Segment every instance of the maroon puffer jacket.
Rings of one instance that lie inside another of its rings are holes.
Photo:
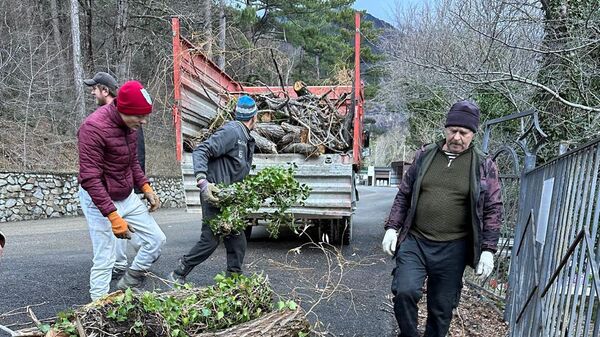
[[[127,127],[120,116],[114,104],[108,104],[99,108],[85,119],[78,131],[79,163],[80,168],[78,180],[82,188],[88,192],[92,200],[104,216],[116,210],[113,200],[118,201],[127,198],[131,193],[134,186],[140,187],[148,182],[140,166],[137,156],[137,131]]]

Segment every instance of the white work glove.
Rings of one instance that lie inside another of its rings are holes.
[[[382,247],[384,252],[391,256],[393,256],[396,249],[398,235],[396,230],[394,229],[388,229],[385,233],[382,243]]]
[[[494,255],[492,252],[488,251],[483,251],[481,254],[479,262],[476,268],[476,275],[483,277],[481,278],[486,278],[492,273],[494,266]]]

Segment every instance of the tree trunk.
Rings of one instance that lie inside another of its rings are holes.
[[[285,310],[271,312],[257,319],[214,333],[202,333],[191,337],[285,337],[300,336],[299,332],[307,333],[311,330],[302,310],[299,309],[295,311]]]
[[[289,124],[284,122],[281,125],[283,129],[286,133],[277,144],[280,148],[284,148],[288,145],[292,143],[301,143],[301,134],[304,129],[300,127]]]
[[[117,59],[117,70],[116,68],[117,81],[123,83],[128,77],[127,65],[129,64],[129,50],[127,42],[126,33],[128,22],[128,0],[118,0],[117,3],[118,18],[117,16],[116,39],[116,43],[115,43]]]
[[[259,153],[262,153],[277,154],[277,148],[275,144],[266,138],[260,135],[255,131],[251,131],[251,136],[255,139],[256,145],[256,147]]]
[[[57,4],[57,0],[50,0],[50,7],[52,20],[53,39],[59,55],[64,53],[62,43],[62,39],[60,29],[59,13]],[[57,58],[59,65],[59,70],[62,75],[56,78],[62,79],[63,74],[67,74],[67,67],[65,61],[66,57],[59,57]]]
[[[550,143],[555,146],[561,140],[570,139],[568,123],[563,122],[570,119],[574,112],[546,91],[539,88],[535,98],[537,102],[537,107],[540,111],[541,128],[548,132]],[[562,50],[568,47],[569,34],[568,27],[570,7],[567,0],[541,1],[544,14],[544,36],[543,43],[547,50]],[[572,66],[556,53],[544,53],[541,57],[541,67],[537,76],[537,81],[546,86],[555,89],[558,94],[567,99],[573,99],[569,97],[570,91],[574,90],[569,69]],[[541,150],[541,156],[546,159],[556,156],[558,148],[547,146]]]
[[[223,70],[225,69],[225,53],[226,43],[225,45],[226,39],[226,25],[225,4],[225,0],[220,0],[219,7],[219,35],[218,33],[219,51],[217,61],[218,67]]]
[[[87,70],[91,77],[94,70],[95,67],[93,51],[93,36],[92,32],[93,24],[93,0],[86,1],[87,5],[86,12],[86,45],[85,45],[87,53]]]
[[[282,153],[295,153],[302,154],[306,156],[318,155],[325,152],[325,148],[321,145],[318,147],[310,144],[302,143],[294,143],[288,145],[281,150]]]
[[[286,132],[280,125],[273,123],[257,123],[255,127],[255,131],[260,135],[274,142],[278,142],[285,136]]]
[[[74,76],[74,81],[76,97],[75,106],[76,104],[76,111],[80,120],[84,120],[86,113],[85,107],[84,92],[83,73],[81,55],[80,37],[79,18],[79,5],[77,0],[71,0],[70,4],[71,10],[71,26],[72,44],[73,54]]]
[[[204,29],[206,36],[207,43],[205,45],[205,51],[208,57],[208,58],[212,58],[212,45],[213,41],[212,26],[212,0],[204,0]]]

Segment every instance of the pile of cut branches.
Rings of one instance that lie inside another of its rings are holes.
[[[299,183],[294,177],[295,165],[291,165],[286,168],[282,167],[266,167],[255,175],[247,176],[243,181],[225,186],[221,186],[221,191],[218,196],[220,200],[219,205],[221,212],[214,218],[209,221],[212,231],[217,235],[224,235],[240,233],[246,229],[248,215],[253,211],[257,211],[263,204],[276,208],[272,213],[264,214],[264,218],[267,222],[267,230],[272,237],[278,237],[280,225],[294,225],[293,214],[287,212],[290,207],[298,204],[302,205],[310,193],[310,189],[307,185]]]
[[[258,107],[259,122],[251,133],[256,141],[256,153],[299,153],[308,156],[317,156],[323,153],[344,153],[352,148],[352,126],[353,114],[349,108],[344,116],[339,111],[345,104],[348,94],[342,94],[339,98],[332,100],[328,97],[331,91],[321,95],[315,95],[309,92],[304,86],[300,85],[298,91],[299,96],[295,99],[286,95],[282,97],[273,93],[253,95]],[[187,148],[193,148],[206,139],[219,127],[226,121],[233,119],[236,99],[230,96],[229,103],[225,106],[220,107],[220,112],[210,124],[208,128],[203,130],[199,138],[188,140]]]
[[[163,293],[148,292],[141,294],[135,294],[130,290],[115,293],[71,312],[61,313],[55,324],[41,326],[40,330],[48,336],[73,337],[144,336],[186,337],[231,336],[292,336],[305,335],[310,328],[303,312],[294,301],[273,301],[274,295],[267,278],[261,275],[225,277],[219,274],[215,279],[217,283],[213,286],[205,288],[193,288],[187,285],[183,288]]]

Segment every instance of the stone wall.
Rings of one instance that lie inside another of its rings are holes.
[[[24,173],[0,172],[0,222],[48,218],[67,216],[81,215],[81,210],[79,206],[77,174],[69,173]],[[151,184],[159,196],[163,207],[185,207],[185,199],[181,177],[149,177]]]

